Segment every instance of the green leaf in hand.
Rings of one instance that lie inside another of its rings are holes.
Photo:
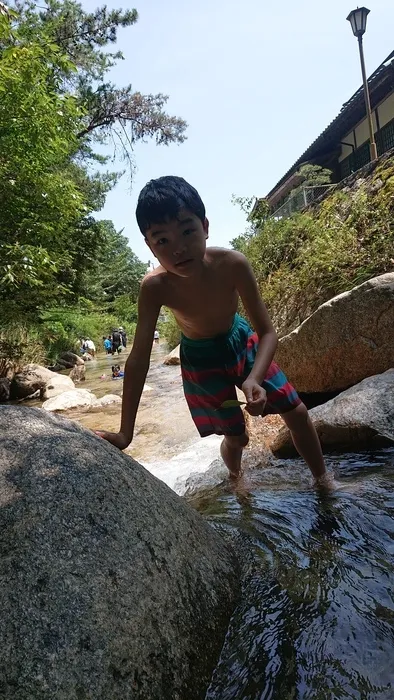
[[[220,410],[221,409],[231,408],[241,406],[246,404],[248,402],[243,401],[239,401],[234,399],[235,400],[227,400],[223,402],[220,406]]]

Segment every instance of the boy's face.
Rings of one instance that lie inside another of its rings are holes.
[[[206,242],[209,224],[207,219],[203,222],[195,215],[187,210],[181,210],[177,218],[161,224],[152,224],[145,234],[147,244],[153,254],[164,268],[168,271],[181,277],[189,277],[199,270],[206,251]]]

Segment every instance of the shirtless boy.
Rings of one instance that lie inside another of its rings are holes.
[[[249,440],[240,406],[221,408],[224,401],[237,398],[235,386],[241,388],[247,398],[246,410],[255,417],[278,412],[289,428],[296,448],[309,467],[316,481],[325,481],[327,474],[318,437],[305,406],[273,359],[277,344],[277,336],[265,306],[260,296],[256,280],[247,259],[237,251],[206,246],[209,225],[203,203],[197,191],[181,177],[167,176],[149,182],[140,193],[136,212],[137,222],[149,248],[161,265],[147,274],[141,284],[137,327],[133,347],[125,365],[121,426],[118,433],[97,431],[99,435],[123,450],[132,441],[136,416],[149,365],[153,338],[160,309],[163,304],[172,310],[182,332],[180,355],[184,392],[192,417],[201,436],[219,434],[224,436],[221,446],[221,455],[232,477],[240,475],[242,453]],[[236,312],[240,296],[254,329]]]

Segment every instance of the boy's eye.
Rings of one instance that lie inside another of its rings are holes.
[[[157,245],[163,245],[168,242],[168,239],[164,238],[160,238],[157,242]]]
[[[195,229],[187,229],[183,231],[183,235],[187,235],[191,234],[194,230]]]

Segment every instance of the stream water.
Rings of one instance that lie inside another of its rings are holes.
[[[242,595],[232,617],[220,659],[205,700],[329,700],[333,699],[394,700],[394,447],[378,451],[328,457],[328,464],[344,488],[330,495],[318,493],[311,488],[309,474],[299,460],[279,461],[265,467],[251,469],[246,484],[235,490],[227,481],[188,499],[212,524],[234,540],[242,563]],[[179,367],[163,367],[161,363],[164,348],[154,347],[147,383],[151,390],[144,392],[137,422],[135,439],[129,453],[172,487],[178,477],[194,471],[204,471],[218,455],[218,438],[199,440],[183,399]],[[86,386],[99,396],[108,393],[120,393],[122,382],[98,378],[109,373],[113,358],[100,358],[89,365]],[[74,416],[89,428],[118,429],[119,405],[98,413],[81,413]]]

